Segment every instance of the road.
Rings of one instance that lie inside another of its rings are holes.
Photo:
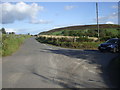
[[[2,83],[2,87],[5,88],[102,88],[113,87],[109,79],[109,78],[105,72],[107,66],[111,59],[117,56],[119,54],[107,53],[100,53],[99,51],[95,50],[81,50],[69,49],[51,46],[50,45],[42,44],[38,42],[33,38],[28,38],[25,42],[19,49],[19,50],[12,55],[3,58],[2,67],[2,79],[3,79]]]

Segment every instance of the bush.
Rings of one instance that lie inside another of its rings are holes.
[[[113,37],[110,36],[108,36],[100,38],[100,41],[105,41]]]
[[[73,40],[69,41],[68,40],[67,42],[68,38],[63,38],[59,39],[53,38],[46,38],[40,37],[36,39],[38,40],[38,41],[42,43],[45,43],[54,45],[63,47],[72,48],[86,49],[97,49],[97,48],[100,43],[103,43],[101,42],[91,42],[92,40],[87,38],[83,38],[83,37],[76,40],[78,42],[73,42]]]
[[[92,39],[88,39],[88,37],[80,37],[75,40],[78,42],[87,42],[94,41]]]

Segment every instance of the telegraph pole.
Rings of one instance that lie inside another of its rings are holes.
[[[96,13],[97,23],[97,27],[98,35],[98,39],[100,37],[99,33],[100,33],[99,29],[99,25],[98,14],[98,3],[96,1]]]

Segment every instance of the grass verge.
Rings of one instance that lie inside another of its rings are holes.
[[[12,35],[4,34],[2,36],[2,41],[0,45],[0,50],[1,54],[0,52],[1,56],[5,56],[10,55],[18,49],[20,45],[24,42],[24,40],[30,37],[29,35],[16,35],[10,34]]]

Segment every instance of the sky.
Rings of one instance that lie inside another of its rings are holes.
[[[50,30],[56,28],[71,26],[80,25],[87,25],[96,24],[96,2],[25,2],[21,1],[23,2],[2,2],[0,5],[0,12],[1,10],[2,14],[0,14],[0,26],[5,28],[7,32],[14,32],[17,34],[26,34],[28,33],[33,34],[37,34],[41,32]],[[98,2],[99,21],[100,24],[118,24],[118,2]]]

